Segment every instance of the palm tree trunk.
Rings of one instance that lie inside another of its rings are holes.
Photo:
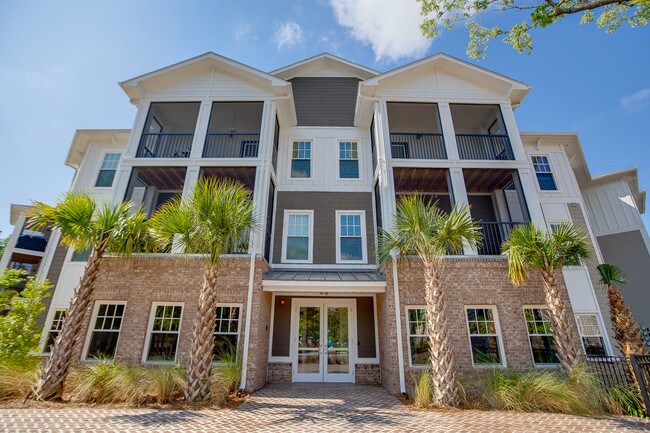
[[[47,400],[62,397],[63,385],[73,358],[76,346],[81,337],[81,332],[87,310],[92,299],[92,295],[99,272],[99,267],[106,247],[102,246],[93,250],[84,271],[83,275],[74,291],[74,294],[63,321],[62,327],[51,350],[50,357],[46,360],[45,365],[40,372],[34,387],[34,395],[37,400]]]
[[[580,359],[580,342],[577,333],[577,329],[573,318],[564,302],[560,297],[558,287],[553,270],[542,272],[546,302],[549,308],[551,323],[552,324],[558,357],[561,363],[570,372]]]
[[[434,402],[440,406],[458,406],[458,392],[455,375],[456,374],[453,350],[449,337],[448,327],[443,293],[440,286],[439,273],[436,260],[424,260],[425,282],[425,295],[427,310],[428,339],[430,352],[432,371],[432,379],[434,386]]]
[[[613,286],[609,286],[608,291],[608,296],[611,318],[613,326],[614,334],[619,349],[629,362],[630,354],[646,354],[647,350],[643,342],[643,338],[641,329],[635,321],[629,308],[624,301],[622,296],[618,290]]]
[[[198,303],[198,316],[196,320],[191,342],[189,361],[186,368],[187,386],[185,392],[185,399],[189,402],[209,400],[211,394],[210,383],[212,368],[214,345],[214,332],[216,317],[217,295],[217,265],[207,265]]]

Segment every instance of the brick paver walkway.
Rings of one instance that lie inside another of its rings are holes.
[[[467,432],[495,433],[516,432],[608,432],[650,431],[650,422],[631,418],[613,417],[599,419],[564,415],[466,411],[411,411],[381,387],[341,385],[301,385],[270,385],[255,393],[253,397],[235,409],[190,411],[151,409],[108,409],[104,408],[0,409],[0,432],[136,432],[153,431],[157,433],[198,431],[205,432],[306,432],[310,433],[347,431],[354,432],[442,432],[446,433]]]

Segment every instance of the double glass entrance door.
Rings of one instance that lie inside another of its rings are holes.
[[[354,382],[354,369],[353,356],[354,340],[352,331],[354,304],[355,300],[294,300],[295,306],[293,313],[294,337],[293,370],[293,381],[300,382]]]

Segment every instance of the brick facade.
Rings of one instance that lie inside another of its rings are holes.
[[[267,378],[268,382],[275,383],[291,383],[292,379],[292,363],[268,363],[268,374]]]
[[[381,369],[380,365],[376,364],[355,364],[355,384],[360,385],[381,385]]]

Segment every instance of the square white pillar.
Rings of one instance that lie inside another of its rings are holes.
[[[195,128],[190,155],[190,158],[197,159],[202,157],[206,137],[209,123],[212,105],[212,101],[202,101],[198,112],[197,121]]]
[[[547,226],[540,203],[536,184],[536,180],[531,169],[518,169],[519,178],[528,209],[531,222],[538,227],[545,229]]]
[[[455,132],[449,102],[438,102],[438,108],[447,156],[448,160],[459,160],[459,155]]]
[[[131,158],[136,156],[139,145],[151,104],[150,102],[143,102],[138,106],[138,110],[133,124],[129,141],[124,154],[124,157]]]
[[[527,157],[521,138],[513,110],[510,104],[500,104],[501,113],[508,134],[514,157],[516,161],[527,161]]]
[[[469,205],[468,197],[462,168],[453,167],[450,168],[448,177],[450,185],[449,185],[454,201],[453,205]],[[474,255],[478,255],[478,250],[465,243],[464,248],[464,254],[469,256]],[[469,209],[470,217],[471,215],[471,209]]]

